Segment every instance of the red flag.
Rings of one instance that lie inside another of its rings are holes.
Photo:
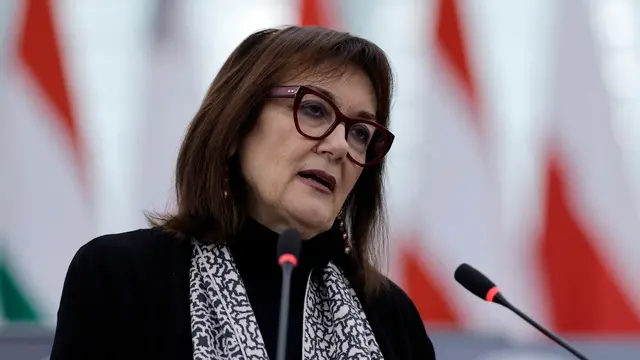
[[[640,315],[625,290],[621,267],[633,251],[639,231],[635,205],[631,202],[632,198],[620,151],[611,126],[612,116],[608,102],[609,95],[600,76],[601,69],[597,56],[596,45],[592,34],[587,4],[580,0],[566,0],[559,3],[560,13],[558,19],[552,89],[552,125],[550,157],[546,169],[546,205],[539,257],[543,280],[549,300],[550,321],[557,331],[568,333],[583,333],[605,335],[628,333],[640,333]],[[632,288],[638,279],[632,278],[627,287]]]
[[[560,332],[571,333],[596,333],[601,334],[640,333],[640,321],[627,298],[620,290],[616,281],[595,248],[596,241],[593,236],[576,217],[570,204],[575,204],[570,197],[570,187],[562,163],[555,159],[550,159],[547,174],[547,192],[545,216],[545,224],[541,249],[541,258],[543,266],[543,275],[551,300],[552,325]]]
[[[450,289],[437,281],[436,273],[441,275],[431,263],[437,260],[436,251],[430,251],[430,247],[447,242],[447,237],[457,238],[460,234],[453,235],[450,229],[442,231],[443,222],[437,216],[430,220],[436,223],[432,227],[423,232],[422,240],[425,250],[419,249],[415,242],[403,242],[401,252],[401,268],[405,288],[419,310],[424,321],[452,327],[461,326],[461,319],[450,299]],[[437,121],[446,122],[461,122],[460,127],[478,126],[478,103],[476,86],[469,62],[463,26],[459,14],[459,3],[455,0],[440,0],[437,5],[435,44],[437,72],[443,71],[448,74],[441,79],[448,82],[449,88],[454,89],[452,97],[447,100],[467,112],[460,118],[444,118]],[[436,125],[432,127],[432,131],[440,132],[435,137],[457,137],[449,142],[434,143],[428,152],[440,152],[449,154],[453,158],[459,158],[460,152],[464,153],[463,158],[470,159],[467,152],[469,148],[461,149],[454,148],[457,141],[466,141],[456,127],[455,133],[450,133],[452,127]],[[448,182],[448,176],[461,176],[454,170],[440,172],[442,164],[437,161],[433,162],[425,159],[427,177],[442,177],[441,181]],[[441,201],[447,201],[447,197],[457,196],[449,188],[441,189],[439,179],[430,190],[442,194],[439,199],[424,199],[431,203],[426,214],[434,214]],[[429,188],[422,196],[429,197]],[[415,233],[413,237],[421,236]],[[454,209],[455,205],[447,209]]]

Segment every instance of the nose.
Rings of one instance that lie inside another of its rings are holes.
[[[340,160],[345,159],[347,155],[349,150],[349,146],[346,137],[345,132],[346,132],[344,124],[339,124],[326,138],[322,140],[318,146],[318,152],[323,155],[329,155],[332,160]]]

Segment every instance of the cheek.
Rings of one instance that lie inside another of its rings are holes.
[[[351,164],[346,164],[346,165],[343,171],[344,177],[343,197],[346,198],[351,191],[354,187],[362,172],[362,168],[356,166]]]
[[[270,136],[264,136],[254,139],[248,139],[246,146],[241,158],[243,173],[249,184],[259,197],[272,200],[284,191],[291,177],[290,175],[295,172],[296,156],[300,156],[302,152],[300,144],[290,137],[280,136],[277,134],[267,134]]]
[[[271,163],[273,159],[267,156],[269,148],[264,135],[255,129],[245,140],[240,152],[240,160],[243,177],[251,189],[259,197],[265,197],[270,190],[271,176],[269,173],[272,167]]]

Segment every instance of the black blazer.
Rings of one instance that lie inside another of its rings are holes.
[[[182,242],[158,229],[146,229],[119,234],[102,236],[91,241],[79,249],[69,267],[62,294],[51,360],[91,359],[192,359],[192,345],[190,331],[189,278],[191,247],[188,242]],[[435,359],[434,349],[414,304],[400,288],[393,283],[389,291],[368,300],[361,298],[365,312],[386,360]]]

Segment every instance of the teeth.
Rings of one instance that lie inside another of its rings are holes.
[[[310,174],[309,175],[305,175],[302,177],[306,177],[315,181],[319,183],[328,188],[329,188],[329,185],[327,181],[326,181],[322,178],[316,175]]]
[[[312,176],[313,179],[318,182],[327,187],[328,187],[328,185],[325,180],[317,176]]]

